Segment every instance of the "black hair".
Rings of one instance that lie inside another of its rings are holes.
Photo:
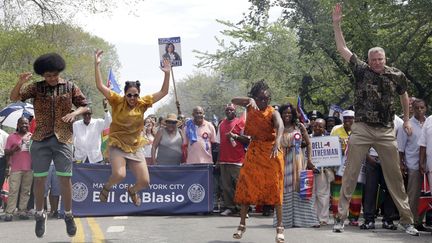
[[[55,53],[48,53],[38,57],[35,61],[33,65],[34,70],[37,74],[42,76],[44,73],[49,72],[61,72],[66,68],[66,64],[65,61],[59,54]]]
[[[260,91],[268,91],[269,97],[271,97],[271,93],[270,92],[269,87],[265,81],[266,80],[262,79],[254,83],[251,89],[248,94],[248,97],[257,97]]]
[[[127,90],[132,87],[138,88],[137,89],[140,94],[140,81],[138,80],[136,81],[126,81],[125,83],[124,92],[126,95]]]
[[[282,113],[289,108],[290,108],[292,117],[291,121],[294,125],[295,124],[297,120],[298,122],[297,112],[296,110],[291,103],[286,103],[288,104],[285,104],[279,107],[279,110],[278,110],[281,116],[282,116]]]
[[[417,98],[412,102],[412,106],[413,108],[415,104],[418,103],[423,102],[423,104],[424,104],[426,108],[428,108],[428,104],[422,99]]]
[[[175,45],[172,43],[167,43],[165,47],[166,54],[167,52],[168,54],[168,50],[169,46],[172,46],[173,48],[173,53],[175,50]]]

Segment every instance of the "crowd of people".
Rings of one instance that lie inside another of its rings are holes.
[[[43,54],[34,63],[34,71],[44,80],[27,84],[33,75],[29,72],[21,74],[10,95],[12,101],[33,99],[36,126],[31,129],[29,118],[22,117],[18,120],[16,132],[9,134],[0,129],[0,186],[9,175],[9,198],[5,211],[4,221],[12,221],[14,213],[21,219],[29,219],[29,209],[34,209],[36,237],[44,237],[47,217],[45,200],[49,196],[52,217],[58,217],[59,197],[63,205],[67,234],[72,237],[77,233],[72,211],[71,182],[73,163],[110,163],[112,172],[100,192],[100,203],[106,202],[111,188],[126,177],[126,166],[133,172],[136,182],[126,190],[133,204],[138,207],[142,201],[138,192],[149,186],[150,178],[147,165],[215,164],[215,205],[222,201],[222,216],[239,215],[240,222],[233,235],[233,239],[241,239],[246,231],[246,220],[252,205],[264,207],[267,216],[270,208],[274,208],[275,242],[284,242],[284,227],[320,227],[330,223],[330,213],[334,218],[333,232],[343,233],[347,217],[351,226],[357,226],[364,230],[375,229],[375,219],[382,214],[382,228],[393,230],[398,228],[393,221],[398,220],[401,227],[410,235],[419,235],[418,231],[426,231],[424,223],[431,225],[430,219],[425,219],[428,208],[419,206],[423,180],[432,181],[432,117],[426,118],[428,106],[425,101],[408,96],[407,87],[408,80],[400,70],[386,66],[385,52],[381,47],[370,48],[367,63],[361,60],[347,48],[341,29],[342,7],[338,3],[333,10],[333,26],[337,49],[343,59],[349,63],[355,81],[354,104],[339,115],[327,116],[316,110],[309,113],[310,122],[302,121],[297,106],[289,103],[271,106],[271,90],[264,80],[256,81],[246,97],[235,97],[222,108],[227,116],[216,124],[206,120],[204,107],[197,106],[192,110],[190,118],[167,113],[157,121],[155,114],[143,117],[147,109],[168,94],[171,65],[169,60],[165,60],[161,69],[164,74],[161,90],[153,94],[142,96],[139,81],[126,81],[123,95],[115,93],[102,82],[100,71],[102,51],[95,51],[95,85],[105,98],[103,103],[104,119],[92,119],[92,110],[78,85],[59,77],[66,65],[64,59],[56,53]],[[346,160],[338,167],[317,167],[312,159],[311,138],[337,135]],[[300,196],[301,171],[312,171],[314,180],[312,197]],[[106,158],[101,151],[101,132],[110,128]],[[394,97],[399,97],[403,113],[400,117],[396,115]],[[245,108],[244,114],[239,115],[240,106]],[[363,210],[363,220],[359,219]]]

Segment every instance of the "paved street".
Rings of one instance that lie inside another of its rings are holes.
[[[76,219],[78,230],[76,237],[70,238],[66,235],[64,223],[62,219],[49,219],[47,225],[47,231],[44,239],[37,239],[34,234],[34,221],[16,219],[12,222],[0,221],[0,242],[139,242],[162,243],[169,242],[175,243],[179,242],[186,243],[226,243],[231,242],[254,243],[274,243],[275,229],[271,227],[272,218],[252,214],[247,223],[247,229],[243,239],[236,241],[231,238],[239,221],[239,217],[226,217],[207,215],[161,216],[139,216],[80,218]],[[419,242],[432,242],[432,233],[422,233],[420,237],[409,236],[400,230],[394,231],[379,229],[371,231],[364,231],[356,227],[346,226],[346,231],[341,234],[332,233],[330,225],[318,229],[310,228],[294,228],[285,230],[286,242],[321,242],[348,242],[352,243],[359,242],[408,242],[412,243]],[[378,224],[378,229],[382,225]]]

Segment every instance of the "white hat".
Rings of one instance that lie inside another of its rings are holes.
[[[355,112],[352,110],[344,110],[342,113],[342,117],[353,117],[355,116]]]

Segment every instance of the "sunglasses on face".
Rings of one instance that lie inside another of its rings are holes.
[[[175,121],[166,121],[166,124],[174,125],[178,123]]]
[[[139,94],[132,94],[130,93],[126,95],[128,98],[133,98],[131,97],[138,98],[139,96]]]

